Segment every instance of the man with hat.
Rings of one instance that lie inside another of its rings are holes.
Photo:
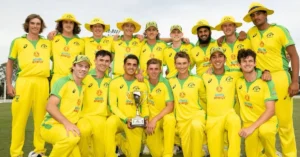
[[[257,54],[257,68],[258,68],[265,72],[269,71],[275,84],[276,92],[278,96],[278,100],[275,106],[275,112],[279,122],[279,134],[283,156],[289,157],[293,157],[297,156],[295,137],[293,123],[293,102],[292,97],[298,93],[299,87],[298,83],[299,67],[299,57],[296,50],[294,41],[286,28],[280,25],[274,24],[269,24],[268,21],[267,16],[273,14],[274,11],[257,2],[255,2],[250,5],[249,10],[244,19],[245,22],[250,22],[252,21],[255,26],[247,32],[251,42],[252,48]],[[286,52],[291,57],[292,75],[291,77],[288,71],[288,61],[286,57]]]
[[[68,75],[69,73],[69,69],[72,65],[72,62],[77,55],[85,53],[84,52],[84,41],[77,36],[80,32],[81,31],[79,25],[81,25],[76,19],[74,15],[69,13],[64,13],[61,18],[55,21],[56,22],[57,22],[56,30],[59,34],[56,35],[53,39],[51,43],[52,47],[53,71],[52,70],[53,74],[51,82],[51,87],[53,86],[54,82],[58,80],[60,78]]]
[[[42,137],[46,142],[51,143],[53,147],[49,157],[56,157],[60,156],[65,157],[71,156],[76,157],[80,157],[80,153],[79,149],[77,145],[80,139],[80,131],[76,125],[79,119],[80,114],[82,109],[83,96],[86,86],[82,82],[82,81],[88,73],[91,63],[87,56],[83,55],[78,55],[74,59],[70,74],[66,76],[61,78],[55,82],[51,90],[50,96],[46,108],[47,112],[40,128]]]
[[[112,68],[112,73],[114,78],[120,76],[124,74],[123,63],[124,58],[130,54],[133,54],[139,57],[140,55],[141,48],[143,44],[139,39],[133,36],[133,33],[137,33],[140,29],[142,25],[139,24],[131,18],[125,18],[124,21],[120,22],[117,23],[117,28],[121,31],[123,31],[123,35],[118,38],[118,39],[113,41],[113,45],[112,52],[114,56],[114,60]]]
[[[172,41],[171,45],[167,46],[164,51],[163,54],[164,61],[167,67],[167,69],[166,78],[170,78],[176,75],[177,71],[174,62],[175,64],[174,56],[175,56],[177,52],[182,51],[186,52],[189,56],[191,52],[191,50],[193,47],[193,45],[191,44],[183,43],[182,40],[183,35],[182,28],[180,25],[172,25],[170,29],[170,36],[172,40]],[[191,63],[192,65],[192,62]]]
[[[214,27],[210,26],[208,22],[206,20],[202,19],[203,20],[199,20],[195,26],[193,26],[192,30],[192,34],[197,35],[198,39],[198,41],[195,46],[191,51],[191,59],[194,63],[196,66],[196,71],[197,75],[201,76],[204,72],[206,72],[211,65],[209,60],[210,56],[210,49],[214,47],[218,46],[217,42],[213,39],[211,37],[212,32],[210,31],[214,30]],[[194,66],[193,64],[192,67]]]
[[[50,75],[50,61],[51,45],[50,41],[45,39],[39,35],[46,27],[44,20],[38,14],[32,14],[27,16],[23,25],[23,29],[27,34],[17,38],[12,41],[7,63],[6,70],[7,94],[13,97],[11,109],[12,109],[12,128],[11,135],[10,156],[13,157],[23,156],[23,151],[22,151],[25,139],[25,130],[28,118],[32,108],[32,112],[34,123],[34,134],[33,139],[34,151],[30,152],[29,157],[40,156],[46,151],[44,147],[45,142],[41,137],[39,128],[45,114],[45,107],[49,92],[49,83],[48,78]],[[14,88],[12,84],[12,77],[15,61],[18,65],[18,70],[16,84]]]
[[[203,74],[202,77],[204,85],[204,89],[206,97],[207,111],[206,132],[207,136],[208,148],[211,156],[223,156],[224,151],[224,133],[226,133],[228,138],[229,145],[228,150],[228,156],[233,157],[240,157],[240,138],[238,134],[240,130],[241,126],[241,122],[239,117],[236,113],[234,109],[235,101],[235,84],[237,77],[232,73],[228,67],[225,67],[226,57],[222,48],[220,47],[212,47],[210,54],[210,60],[212,67],[212,74],[206,73]]]

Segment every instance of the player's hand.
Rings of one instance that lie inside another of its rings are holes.
[[[272,77],[269,71],[263,71],[261,78],[261,79],[265,81],[269,81],[273,78]]]
[[[148,135],[152,135],[153,134],[156,127],[156,125],[157,121],[154,119],[152,119],[147,125],[146,132]]]
[[[127,126],[129,129],[133,129],[134,128],[131,124],[132,119],[131,121],[131,119],[127,119]]]
[[[288,90],[290,98],[291,97],[292,97],[298,93],[299,91],[299,86],[298,82],[292,82],[289,86]]]
[[[247,128],[242,128],[239,133],[240,136],[244,138],[246,138],[250,135],[252,134],[255,129],[251,128],[253,127],[249,127]]]
[[[64,125],[65,128],[67,132],[67,136],[69,136],[69,132],[72,132],[74,136],[80,136],[80,131],[76,125],[70,122],[66,122]]]
[[[139,34],[136,34],[136,39],[137,37],[140,41],[141,43],[144,39],[144,36]]]
[[[113,40],[116,41],[119,39],[119,34],[115,34],[113,37]]]
[[[218,38],[217,41],[218,46],[221,47],[223,42],[225,38],[225,36],[222,36]]]
[[[8,84],[7,87],[7,94],[12,97],[16,96],[15,95],[15,88],[10,84]]]
[[[54,30],[54,31],[49,32],[47,36],[47,39],[52,40],[53,40],[53,38],[57,35],[57,31]]]
[[[186,44],[190,44],[190,42],[189,38],[182,38],[182,41]]]
[[[247,33],[243,31],[242,30],[239,34],[238,39],[240,41],[244,41],[247,37]]]
[[[212,75],[213,73],[213,68],[211,67],[209,67],[206,72],[207,74]]]
[[[135,76],[135,77],[139,82],[143,82],[144,81],[143,70],[139,70],[139,71]]]

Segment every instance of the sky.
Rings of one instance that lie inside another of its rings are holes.
[[[216,26],[220,21],[223,16],[230,15],[235,17],[236,21],[243,22],[243,26],[237,29],[238,32],[242,30],[246,31],[254,25],[251,23],[245,23],[242,19],[247,14],[250,4],[255,1],[247,0],[185,0],[133,0],[109,0],[105,1],[101,0],[53,0],[28,0],[24,1],[18,0],[5,0],[0,6],[0,17],[1,21],[0,30],[0,63],[6,62],[9,52],[11,41],[15,38],[25,34],[22,25],[29,14],[35,13],[41,15],[45,22],[47,27],[41,35],[47,36],[48,32],[54,30],[56,25],[55,20],[59,18],[66,12],[73,13],[76,17],[83,25],[95,17],[99,17],[103,19],[105,23],[111,24],[111,28],[116,29],[116,23],[123,21],[124,18],[130,17],[142,25],[142,29],[137,33],[142,34],[145,28],[145,24],[149,21],[157,21],[161,37],[169,37],[169,32],[171,25],[178,24],[183,27],[184,36],[188,38],[195,44],[197,37],[191,33],[192,27],[201,19],[206,19],[212,26]],[[282,1],[266,0],[256,0],[276,12],[272,15],[268,16],[269,23],[276,23],[287,27],[291,34],[296,44],[300,42],[300,31],[297,30],[299,19],[296,15],[300,15],[300,1],[296,0],[286,0]],[[91,32],[89,32],[82,26],[82,32],[78,35],[82,37],[91,36]],[[222,32],[214,31],[212,33],[213,38],[217,38],[222,35]]]

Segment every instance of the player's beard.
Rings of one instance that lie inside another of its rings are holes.
[[[198,34],[198,37],[199,44],[209,44],[209,43],[211,39],[211,32],[210,32],[207,39],[206,40],[202,40],[199,36]]]

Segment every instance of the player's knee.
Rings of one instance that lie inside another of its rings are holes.
[[[199,131],[203,131],[203,127],[204,127],[202,122],[200,120],[196,119],[194,119],[193,121],[192,119],[191,126],[193,130],[195,130]]]
[[[87,136],[91,135],[92,131],[92,127],[88,120],[81,119],[83,120],[79,120],[77,124],[78,129],[79,128],[81,135],[82,136]]]
[[[113,115],[109,117],[105,123],[105,127],[108,131],[109,130],[116,128],[116,126],[118,122],[119,121],[121,120],[117,117],[118,116]]]
[[[265,128],[259,128],[259,132],[260,138],[268,138],[276,135],[276,132],[272,131],[271,129]]]
[[[80,137],[78,136],[70,136],[65,139],[67,141],[65,143],[68,145],[77,145],[78,141],[79,143]]]

